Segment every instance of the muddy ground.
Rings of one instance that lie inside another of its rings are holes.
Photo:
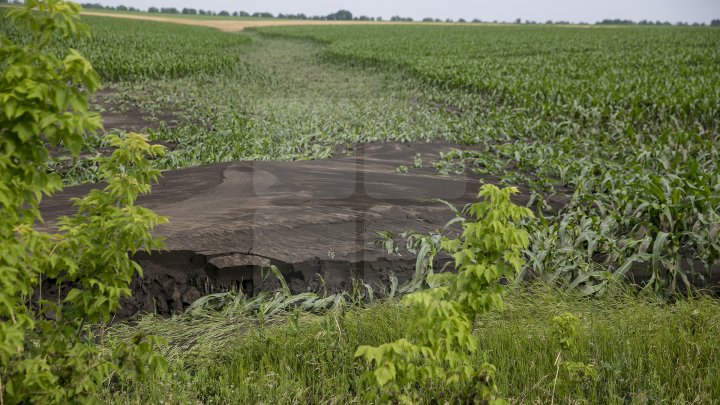
[[[145,277],[133,282],[134,298],[126,303],[123,312],[154,311],[165,313],[182,310],[202,295],[233,288],[240,289],[251,295],[278,286],[272,277],[264,278],[261,270],[272,263],[279,268],[294,293],[326,290],[331,293],[352,288],[352,279],[361,279],[379,289],[389,285],[390,273],[395,274],[401,282],[408,279],[414,270],[415,258],[409,255],[389,254],[375,243],[378,239],[376,232],[388,230],[396,235],[407,230],[429,232],[441,228],[453,215],[447,207],[431,200],[439,197],[459,206],[475,200],[481,179],[474,175],[440,176],[431,168],[415,169],[403,174],[396,169],[401,165],[409,165],[418,152],[426,161],[457,146],[445,143],[423,143],[411,144],[386,143],[360,145],[346,155],[326,160],[286,162],[278,161],[256,161],[225,163],[165,172],[163,178],[150,195],[140,197],[139,203],[171,219],[169,224],[158,227],[156,234],[166,238],[167,252],[137,255],[136,259],[144,269]],[[98,185],[84,185],[67,189],[42,203],[43,216],[50,222],[59,215],[72,213],[70,198],[83,195]],[[516,201],[523,204],[527,197],[525,192]]]
[[[93,97],[92,104],[92,109],[101,113],[105,132],[119,131],[134,132],[142,132],[148,129],[155,129],[161,126],[170,129],[178,128],[179,122],[179,118],[175,112],[166,110],[156,116],[146,111],[137,105],[129,102],[122,102],[117,89],[110,87],[98,91]]]

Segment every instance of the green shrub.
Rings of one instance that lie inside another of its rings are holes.
[[[87,30],[79,21],[79,6],[68,2],[27,0],[24,7],[8,11],[8,15],[33,35],[26,45],[17,45],[1,37],[0,59],[5,61],[0,77],[0,221],[0,403],[34,403],[83,402],[93,398],[103,382],[116,373],[123,377],[136,378],[151,370],[163,370],[163,359],[154,355],[153,348],[160,340],[152,337],[141,337],[115,348],[111,356],[100,356],[90,325],[109,319],[122,297],[130,294],[129,283],[139,266],[129,258],[136,251],[162,248],[162,241],[149,234],[153,227],[167,220],[133,203],[139,194],[150,192],[150,185],[159,175],[144,157],[162,155],[162,147],[149,145],[143,135],[131,134],[125,138],[111,137],[109,142],[117,148],[111,156],[100,160],[101,179],[107,184],[104,190],[94,190],[76,202],[78,213],[59,219],[57,233],[48,232],[39,210],[41,198],[61,189],[60,177],[47,171],[48,145],[65,148],[73,155],[79,155],[86,134],[95,132],[102,127],[99,115],[88,111],[88,97],[99,87],[99,79],[89,62],[71,48],[63,60],[45,50],[57,37],[68,38],[84,34]],[[54,296],[43,295],[42,284],[57,283],[59,292]]]
[[[482,187],[479,195],[481,201],[471,205],[467,211],[474,220],[464,220],[462,234],[456,240],[443,237],[440,241],[440,249],[453,256],[457,273],[442,273],[428,276],[428,283],[432,288],[405,296],[404,301],[419,308],[422,315],[412,323],[413,333],[412,340],[402,339],[376,347],[360,346],[354,355],[376,365],[370,376],[389,397],[397,399],[406,385],[426,380],[452,389],[448,394],[454,401],[495,400],[494,366],[488,363],[478,365],[472,360],[479,347],[475,332],[477,316],[502,307],[504,287],[499,282],[501,278],[512,279],[522,268],[521,249],[528,247],[528,232],[517,226],[523,219],[532,217],[531,210],[512,204],[510,195],[517,192],[516,188],[501,189],[489,184]]]

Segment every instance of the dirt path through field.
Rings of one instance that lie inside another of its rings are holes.
[[[212,19],[200,19],[176,17],[169,17],[150,15],[112,13],[89,11],[83,11],[82,15],[130,19],[154,21],[207,27],[214,28],[227,32],[234,32],[241,31],[247,28],[273,26],[321,25],[346,25],[369,24],[378,25],[387,24],[391,24],[391,22],[369,21],[338,21],[316,20],[264,19],[251,20],[243,19],[232,20]],[[397,22],[392,22],[394,24],[400,24]]]

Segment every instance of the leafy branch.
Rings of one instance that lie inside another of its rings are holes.
[[[160,173],[151,167],[146,157],[163,155],[163,147],[149,145],[145,136],[133,133],[125,137],[109,136],[109,141],[116,149],[110,157],[99,159],[100,176],[106,187],[74,201],[78,210],[76,214],[58,219],[55,233],[48,232],[39,209],[40,199],[61,189],[60,177],[48,169],[49,155],[48,146],[63,148],[77,157],[87,137],[102,128],[100,115],[88,111],[88,99],[100,86],[98,76],[88,61],[71,48],[62,60],[47,49],[54,39],[87,35],[87,28],[79,22],[79,4],[55,0],[41,1],[27,0],[23,8],[9,10],[8,16],[31,33],[31,40],[23,46],[0,37],[0,57],[4,62],[0,78],[0,197],[0,256],[0,403],[61,403],[92,400],[103,381],[115,371],[135,380],[152,371],[163,371],[165,361],[154,353],[154,347],[162,342],[157,338],[140,336],[130,344],[120,345],[111,356],[102,356],[95,344],[91,325],[108,320],[123,298],[131,294],[129,287],[133,275],[142,271],[130,257],[140,249],[149,251],[163,248],[162,240],[151,235],[152,228],[168,220],[134,203],[138,195],[148,193]],[[58,292],[51,296],[43,296],[42,285],[57,285]]]
[[[533,217],[530,210],[513,204],[509,197],[518,191],[513,187],[502,189],[490,184],[482,186],[479,195],[480,201],[468,206],[464,212],[470,217],[462,222],[463,230],[461,235],[453,240],[443,236],[439,241],[439,250],[454,257],[456,273],[429,274],[427,281],[431,288],[407,295],[402,302],[417,307],[422,315],[413,322],[413,333],[407,338],[375,347],[359,346],[354,356],[363,358],[375,368],[366,376],[374,381],[385,397],[404,400],[403,389],[411,384],[434,381],[452,389],[448,395],[459,401],[473,401],[478,400],[496,402],[495,368],[487,362],[477,366],[474,357],[478,350],[477,339],[474,335],[478,317],[494,309],[502,309],[504,286],[500,283],[501,279],[513,278],[524,266],[520,251],[528,246],[528,233],[522,227],[523,220]],[[427,244],[433,244],[430,236]]]

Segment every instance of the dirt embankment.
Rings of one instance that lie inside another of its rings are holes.
[[[126,314],[151,311],[166,313],[182,310],[202,295],[235,288],[252,295],[274,288],[272,279],[264,276],[263,269],[271,264],[276,265],[287,281],[293,293],[326,289],[329,293],[352,290],[352,281],[360,279],[376,288],[389,285],[392,274],[402,282],[409,279],[414,271],[415,257],[409,254],[388,253],[384,248],[376,245],[379,231],[391,231],[395,236],[409,229],[425,233],[441,228],[453,215],[449,208],[431,199],[443,198],[460,207],[475,200],[480,178],[475,175],[439,176],[432,167],[413,169],[406,173],[396,170],[400,165],[408,165],[418,153],[426,161],[456,146],[437,142],[433,143],[399,144],[395,143],[358,145],[346,155],[324,160],[291,162],[269,161],[223,163],[166,172],[151,194],[140,197],[139,203],[171,219],[169,223],[158,228],[156,234],[165,238],[168,251],[135,257],[144,270],[145,277],[133,283],[134,296],[125,306]],[[57,216],[73,212],[71,198],[83,195],[98,185],[89,184],[70,188],[42,202],[43,217],[52,225]],[[525,203],[529,194],[525,191],[517,202]],[[486,178],[490,183],[498,179]]]

